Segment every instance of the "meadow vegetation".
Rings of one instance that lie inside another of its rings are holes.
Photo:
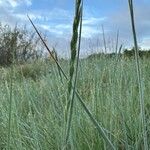
[[[150,141],[150,79],[150,70],[149,51],[139,51],[136,41],[133,50],[124,50],[124,53],[104,54],[106,53],[95,54],[83,59],[79,59],[80,45],[82,25],[82,18],[83,0],[76,0],[75,15],[73,27],[73,33],[71,43],[71,59],[67,60],[56,58],[57,55],[48,60],[42,57],[41,53],[34,52],[34,41],[30,41],[30,47],[28,47],[28,41],[22,42],[30,49],[29,53],[23,53],[23,48],[21,42],[19,48],[17,43],[12,41],[16,39],[16,34],[9,34],[4,38],[1,33],[1,39],[5,39],[8,35],[9,40],[3,40],[17,44],[7,50],[8,53],[2,53],[7,46],[0,46],[1,53],[0,57],[7,57],[7,61],[2,61],[0,71],[0,149],[17,150],[55,150],[59,149],[76,150],[97,150],[101,149],[132,150],[148,150]],[[133,11],[132,2],[133,1],[129,0],[129,8]],[[13,32],[9,30],[9,33],[16,33],[17,27]],[[43,39],[40,36],[38,41]],[[17,35],[18,39],[21,31]],[[48,48],[46,50],[51,53]],[[140,68],[136,68],[138,64]]]
[[[126,60],[122,59],[116,64],[116,59],[102,57],[97,59],[84,59],[80,61],[79,74],[77,85],[80,95],[84,98],[87,106],[98,122],[101,122],[107,134],[117,149],[142,149],[143,144],[143,140],[141,136],[140,118],[138,96],[138,88],[137,79],[135,78],[136,74],[135,63],[133,59]],[[67,82],[61,83],[56,65],[54,64],[43,63],[38,66],[38,70],[42,70],[42,73],[39,75],[37,81],[32,77],[22,75],[16,66],[14,69],[13,74],[12,114],[11,129],[11,149],[61,149],[63,141],[63,133],[67,92]],[[107,148],[107,145],[103,139],[99,136],[97,131],[82,108],[82,107],[77,101],[77,97],[75,97],[75,104],[71,134],[69,138],[70,149],[103,149]],[[0,106],[0,122],[1,120],[0,129],[0,145],[1,149],[5,149],[7,144],[9,99],[10,89],[10,78],[12,75],[9,69],[3,68],[0,72],[3,78],[0,82],[0,95],[1,99]],[[150,136],[150,127],[149,123],[150,117],[150,104],[149,100],[150,94],[150,63],[148,59],[144,59],[142,62],[142,70],[143,74],[142,78],[143,82],[144,95],[146,111],[147,127],[148,136]],[[67,74],[70,63],[69,62],[68,61],[60,63]],[[32,69],[30,70],[34,70],[35,64],[30,64]],[[50,74],[47,70],[51,70]]]

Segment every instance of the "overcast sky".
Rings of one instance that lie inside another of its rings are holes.
[[[31,27],[26,15],[29,14],[35,24],[42,32],[47,34],[49,41],[50,47],[55,46],[59,54],[66,56],[69,51],[69,42],[71,37],[72,31],[72,25],[74,13],[74,4],[75,0],[0,0],[0,20],[3,24],[7,23],[11,26],[13,26],[17,23],[21,25],[26,24]],[[83,28],[82,35],[82,46],[81,55],[85,55],[89,53],[99,51],[103,49],[102,30],[102,24],[104,27],[107,44],[107,50],[112,51],[114,50],[116,38],[117,30],[119,30],[119,44],[123,44],[125,48],[132,46],[133,40],[132,42],[131,28],[128,8],[128,4],[127,0],[84,0]],[[138,38],[139,46],[146,48],[150,46],[150,0],[133,0],[135,9],[136,21],[136,26]]]

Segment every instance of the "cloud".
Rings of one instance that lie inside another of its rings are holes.
[[[43,24],[39,24],[38,26],[47,31],[50,32],[50,33],[56,35],[54,36],[58,36],[59,34],[59,36],[63,35],[63,31],[59,30],[54,27],[52,27],[48,25]]]
[[[71,23],[73,16],[73,15],[70,11],[63,9],[55,7],[49,10],[49,9],[42,10],[44,9],[36,9],[30,10],[30,12],[33,16],[33,14],[36,16],[42,16],[42,18],[38,18],[41,23],[41,21],[43,22],[44,20],[45,24],[47,22],[51,22],[49,21],[53,22],[57,23],[57,24],[65,22],[70,23]]]
[[[45,30],[49,31],[49,32],[54,34],[54,36],[59,36],[66,37],[66,36],[71,38],[72,30],[72,23],[71,20],[66,23],[61,23],[57,24],[53,23],[45,24],[47,23],[41,24],[38,25]],[[92,38],[94,36],[98,36],[96,35],[101,34],[101,31],[98,26],[101,26],[102,21],[106,19],[104,18],[95,18],[94,17],[87,19],[83,20],[82,37],[85,38]],[[71,23],[67,23],[70,22],[71,22]]]
[[[3,1],[5,0],[0,0],[0,7],[4,7],[7,8],[5,7],[10,8],[15,8],[21,5],[31,6],[32,4],[32,0],[7,0]]]
[[[14,27],[16,23],[20,22],[18,23],[21,24],[25,24],[27,20],[26,13],[19,8],[25,7],[23,8],[27,8],[27,7],[32,5],[32,0],[0,0],[0,19],[2,24],[8,24],[12,27]]]
[[[7,2],[8,2],[10,6],[15,7],[16,7],[20,4],[15,0],[7,0]]]
[[[55,43],[55,42],[59,43],[59,47],[61,50],[68,49],[72,33],[72,28],[74,13],[72,6],[66,6],[65,4],[57,5],[58,1],[62,2],[62,0],[57,0],[54,2],[48,0],[42,1],[39,0],[38,2],[31,0],[0,0],[0,19],[2,23],[7,23],[12,26],[16,24],[16,22],[23,25],[26,24],[30,27],[32,27],[28,20],[26,15],[28,14],[35,24],[39,28],[41,32],[46,32],[49,37],[50,42]],[[96,6],[89,8],[85,6],[83,19],[82,38],[82,49],[85,49],[81,52],[84,53],[89,47],[89,40],[94,49],[99,49],[103,44],[102,40],[99,40],[99,45],[97,45],[97,40],[102,38],[102,32],[101,25],[103,24],[105,31],[106,40],[109,44],[110,39],[116,39],[116,33],[119,28],[119,39],[120,43],[129,46],[133,44],[131,26],[128,8],[124,1],[122,5],[122,0],[116,0],[115,6],[111,6],[113,5],[112,1],[107,1],[109,3],[108,8],[101,10],[95,9]],[[135,16],[136,26],[139,44],[143,46],[149,46],[150,32],[150,5],[148,0],[143,0],[142,2],[138,1],[135,4]],[[40,5],[40,3],[46,3],[53,4],[52,6]],[[66,0],[67,4],[72,1]],[[34,1],[37,5],[35,7]],[[105,0],[104,4],[107,5]],[[89,49],[92,49],[91,45]],[[88,0],[86,3],[88,4]]]
[[[130,15],[127,7],[125,7],[123,8],[118,10],[110,14],[109,15],[107,20],[105,20],[105,28],[110,30],[110,33],[114,32],[119,29],[120,33],[120,38],[124,39],[125,43],[129,45],[130,45],[133,43],[131,23]],[[150,5],[146,5],[146,3],[136,3],[135,8],[134,14],[135,16],[135,23],[137,36],[138,42],[145,40],[145,37],[149,36],[150,38]],[[147,44],[146,42],[145,44]]]
[[[90,26],[83,26],[82,31],[82,37],[87,38],[92,38],[93,36],[98,34],[101,33],[99,30]]]
[[[0,7],[13,7],[14,8],[18,6],[18,2],[14,0],[7,0],[3,1],[5,0],[0,0]]]
[[[87,26],[92,25],[97,25],[101,23],[108,18],[106,17],[97,18],[95,17],[91,17],[89,18],[83,19],[83,25],[89,25]]]
[[[150,36],[146,38],[143,38],[141,42],[140,41],[139,46],[143,48],[144,49],[150,49]]]
[[[24,0],[26,5],[29,6],[33,5],[32,4],[32,0]]]

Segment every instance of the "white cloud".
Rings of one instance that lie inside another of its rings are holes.
[[[71,31],[71,24],[58,24],[60,25],[56,25],[55,28],[59,30],[66,30]]]
[[[62,24],[64,23],[56,25],[52,24],[48,24],[50,25],[44,24],[39,24],[39,28],[40,27],[45,30],[49,31],[49,32],[54,34],[54,36],[60,36],[66,38],[67,36],[67,38],[71,36],[72,32],[72,25],[70,24]],[[90,26],[91,25],[84,25],[82,29],[82,37],[85,38],[91,38],[95,35],[101,34],[101,30],[98,29],[98,28]]]
[[[100,33],[100,31],[98,31],[98,29],[88,26],[83,26],[82,31],[82,37],[86,38],[90,38],[94,35]]]
[[[29,21],[27,17],[27,14],[15,13],[17,14],[14,14],[12,15],[18,19],[22,20],[23,21]],[[39,19],[37,20],[43,20],[44,16],[33,14],[35,13],[28,13],[28,15],[32,21]]]
[[[96,18],[94,17],[89,17],[91,18],[83,19],[83,25],[97,25],[103,22],[103,21],[107,19],[107,17]]]
[[[72,19],[72,13],[66,10],[59,8],[55,8],[51,10],[48,14],[49,17],[55,18],[68,19]]]
[[[12,8],[15,9],[17,7],[21,5],[25,5],[28,6],[32,5],[32,0],[0,0],[0,7],[8,8]]]
[[[32,0],[24,0],[26,5],[29,6],[33,5],[32,4]]]
[[[17,2],[12,0],[11,2],[11,0],[7,0],[3,1],[5,0],[0,0],[0,7],[5,7],[3,8],[10,7],[16,7],[17,6]]]
[[[145,49],[149,49],[150,47],[150,37],[145,37],[147,38],[143,38],[141,42],[140,41],[139,46]]]
[[[59,35],[63,35],[63,31],[59,30],[54,27],[52,27],[48,25],[43,24],[39,24],[40,27],[45,30],[49,31],[51,33],[55,34],[56,36]]]
[[[82,37],[86,38],[90,38],[101,33],[101,30],[96,27],[101,26],[102,23],[103,25],[103,21],[107,20],[107,17],[103,17],[97,18],[93,16],[94,17],[88,17],[90,18],[83,19],[83,24],[82,33]]]
[[[16,7],[20,4],[16,1],[18,0],[7,0],[9,4],[13,7]]]

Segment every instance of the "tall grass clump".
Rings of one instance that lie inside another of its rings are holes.
[[[113,145],[108,136],[106,130],[105,131],[103,126],[102,128],[102,124],[95,119],[91,112],[87,107],[80,95],[78,90],[73,89],[75,90],[74,91],[82,107],[86,113],[89,117],[91,121],[96,128],[100,136],[102,136],[104,140],[108,145],[111,149],[115,149],[114,145]],[[59,68],[66,80],[70,80],[69,79],[63,70],[61,66],[58,61],[54,58],[50,50],[44,40],[41,35],[32,21],[28,15],[29,22],[30,21],[38,35],[43,43],[45,47],[54,60],[57,65],[58,69]],[[78,0],[78,3],[76,1],[76,7],[77,5],[78,4],[80,4]],[[80,27],[80,37],[81,35],[81,25]],[[79,44],[78,51],[79,52],[80,45]],[[68,88],[69,90],[69,86],[70,86],[69,84]],[[70,103],[69,101],[68,105]],[[82,14],[81,17],[82,19]],[[71,88],[73,88],[72,86]]]
[[[140,64],[139,54],[138,45],[137,39],[135,26],[134,15],[133,2],[132,0],[128,0],[129,7],[131,19],[132,32],[133,34],[134,46],[136,66],[137,74],[138,82],[139,92],[140,108],[140,112],[141,116],[140,114],[141,119],[142,131],[144,145],[144,149],[147,150],[148,150],[148,146],[147,133],[146,124],[145,111],[144,104],[145,106],[144,98],[143,87],[142,74]]]
[[[148,102],[148,89],[145,95],[139,90],[142,86],[141,81],[141,75],[138,55],[136,61],[136,68],[139,64],[138,70],[134,72],[134,60],[126,60],[118,56],[116,59],[105,57],[97,59],[85,59],[80,61],[81,65],[78,69],[80,47],[82,26],[82,18],[83,0],[76,0],[75,9],[75,13],[72,37],[70,45],[71,49],[71,57],[69,67],[69,78],[66,73],[56,58],[52,55],[50,50],[30,18],[29,19],[40,38],[57,65],[54,69],[55,71],[59,69],[55,77],[44,78],[31,84],[32,90],[28,96],[31,98],[33,118],[35,122],[32,122],[32,127],[34,127],[33,135],[29,136],[33,140],[33,144],[35,139],[36,148],[40,145],[47,148],[60,149],[134,149],[138,149],[142,147],[141,134],[139,128],[139,116],[138,103],[137,99],[139,98],[137,93],[140,92],[140,102],[144,101],[143,94]],[[60,71],[64,77],[67,81],[61,83],[58,77],[60,75]],[[82,69],[82,76],[78,78],[76,77],[81,73],[77,71]],[[118,34],[117,32],[116,53],[118,48]],[[138,87],[136,83],[135,75],[138,75]],[[41,141],[42,137],[46,137],[46,142]],[[144,146],[146,150],[146,138],[143,140],[145,141]],[[119,49],[119,55],[122,47],[122,44]],[[42,86],[39,91],[37,86]],[[131,0],[128,6],[132,6]],[[37,120],[39,116],[42,121]],[[44,96],[39,95],[40,91]],[[36,93],[39,96],[37,101]],[[75,103],[76,98],[79,103]],[[142,111],[142,116],[144,108],[142,107]],[[105,49],[107,48],[104,41]],[[42,101],[39,100],[42,96]],[[146,124],[143,122],[142,126]],[[45,106],[48,109],[44,109]],[[83,99],[84,96],[85,102]],[[40,138],[37,135],[39,134]]]

